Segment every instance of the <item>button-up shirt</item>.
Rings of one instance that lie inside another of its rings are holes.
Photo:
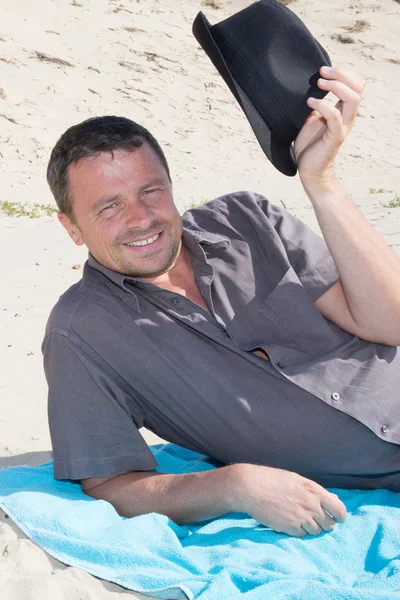
[[[214,457],[222,463],[253,462],[295,471],[328,486],[400,488],[400,362],[397,348],[362,341],[324,318],[313,303],[339,279],[336,268],[324,240],[307,228],[302,222],[256,193],[241,192],[224,196],[184,214],[183,242],[188,250],[197,285],[210,313],[186,297],[152,284],[105,268],[91,256],[85,266],[82,281],[70,288],[59,300],[50,316],[43,345],[45,370],[49,385],[49,420],[53,446],[56,477],[76,479],[108,476],[130,470],[152,470],[157,464],[138,430],[144,426],[172,442]],[[253,352],[261,349],[270,359],[266,360]]]

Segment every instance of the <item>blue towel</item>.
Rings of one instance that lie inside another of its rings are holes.
[[[79,484],[54,480],[51,462],[37,467],[13,467],[0,470],[0,506],[32,540],[60,561],[135,591],[165,599],[185,598],[207,600],[232,600],[243,596],[245,600],[393,600],[400,597],[400,495],[385,490],[365,491],[335,490],[347,507],[349,515],[345,523],[336,525],[334,532],[298,539],[277,533],[260,525],[247,515],[238,513],[200,523],[179,526],[164,516],[154,513],[129,519],[120,517],[109,503],[92,499],[84,495]],[[171,444],[152,446],[161,472],[179,473],[212,469],[213,465],[203,456]]]

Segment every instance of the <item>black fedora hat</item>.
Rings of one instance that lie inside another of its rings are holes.
[[[332,66],[328,54],[314,38],[302,21],[290,10],[277,0],[260,0],[230,17],[212,26],[201,11],[193,22],[193,34],[223,78],[244,112],[264,152],[275,167],[285,175],[293,176],[298,172],[293,152],[293,143],[304,121],[312,110],[306,103],[308,97],[322,98],[328,93],[317,87],[320,66]]]

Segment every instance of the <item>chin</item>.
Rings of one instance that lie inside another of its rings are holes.
[[[164,262],[156,264],[156,263],[146,265],[123,263],[118,266],[118,271],[124,274],[132,277],[141,278],[145,278],[154,277],[163,273],[170,269]]]

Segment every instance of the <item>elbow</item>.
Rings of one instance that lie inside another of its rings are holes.
[[[390,338],[386,338],[384,341],[380,342],[381,344],[394,347],[399,347],[400,345],[400,335]]]
[[[394,347],[400,346],[400,330],[399,326],[400,322],[400,314],[399,317],[399,321],[394,322],[393,318],[389,318],[381,317],[374,322],[370,322],[359,324],[353,319],[353,323],[352,327],[348,329],[349,332],[368,342]]]
[[[400,332],[387,332],[383,333],[381,332],[374,332],[358,333],[356,336],[366,341],[391,347],[396,347],[400,346]]]

